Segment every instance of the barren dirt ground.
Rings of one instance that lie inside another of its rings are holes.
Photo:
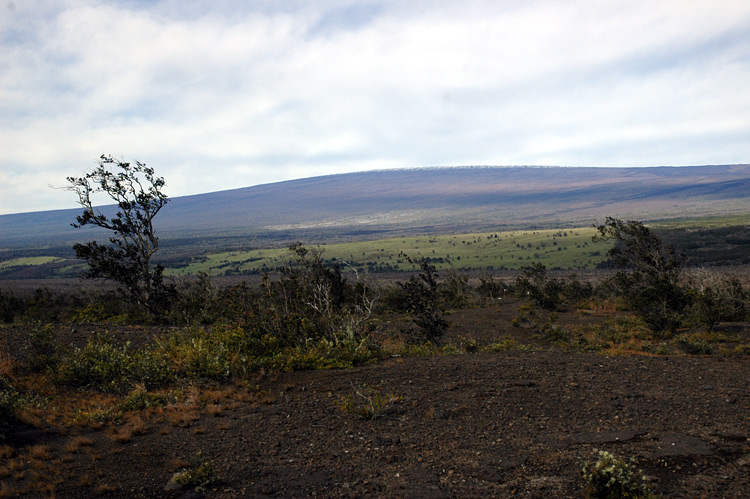
[[[665,497],[748,497],[750,482],[750,359],[746,356],[608,356],[544,349],[538,350],[391,359],[356,369],[259,375],[248,381],[231,385],[186,389],[185,400],[177,407],[159,407],[124,416],[123,424],[104,427],[20,424],[8,434],[7,443],[14,449],[2,456],[4,490],[11,494],[25,488],[31,496],[54,492],[57,497],[334,497],[580,497],[580,467],[600,450],[635,459],[655,491]],[[479,340],[497,337],[498,331],[524,333],[505,325],[490,327],[488,313],[477,310],[452,315],[452,334],[466,336],[471,323]],[[216,480],[201,493],[187,488],[163,490],[175,472],[211,460]],[[374,419],[341,408],[348,399],[356,407],[383,401]],[[97,396],[81,391],[81,398]]]

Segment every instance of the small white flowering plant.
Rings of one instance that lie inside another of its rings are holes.
[[[645,476],[641,470],[636,467],[634,458],[627,461],[605,451],[599,451],[598,460],[592,463],[585,462],[581,471],[581,477],[583,481],[584,496],[588,498],[605,499],[617,499],[656,498],[655,494],[651,492],[650,488],[645,482]]]

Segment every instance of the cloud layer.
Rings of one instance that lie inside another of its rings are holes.
[[[166,178],[170,196],[212,191],[300,177],[359,170],[437,165],[518,164],[621,166],[741,163],[750,161],[750,4],[730,0],[630,1],[385,1],[253,2],[41,0],[13,1],[0,6],[0,214],[76,206],[69,193],[48,187],[65,185],[65,177],[88,170],[101,153],[145,161]]]

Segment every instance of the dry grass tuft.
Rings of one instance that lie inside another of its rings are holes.
[[[110,436],[111,439],[116,442],[122,444],[129,442],[133,437],[133,433],[131,428],[127,427],[122,427],[122,428],[115,430]]]
[[[1,375],[7,378],[11,378],[13,373],[13,361],[12,356],[8,353],[6,344],[0,347],[0,375]]]
[[[79,442],[77,442],[75,438],[72,438],[66,442],[63,447],[63,451],[69,454],[73,454],[77,453],[80,449],[81,446]]]
[[[40,492],[43,497],[55,497],[56,486],[63,482],[59,479],[55,479],[52,474],[45,472],[31,472],[30,477],[32,484],[32,488]]]
[[[15,472],[23,468],[23,463],[24,463],[23,459],[19,458],[17,459],[13,459],[8,461],[8,466],[7,464],[8,469],[12,472]]]
[[[215,389],[209,389],[204,391],[201,396],[201,401],[205,404],[215,404],[223,400],[230,398],[233,394],[235,388],[231,386],[226,387]]]
[[[110,436],[116,443],[125,443],[131,440],[135,436],[146,434],[147,427],[141,416],[132,416],[125,425],[117,429],[113,430],[113,432]]]
[[[167,420],[174,426],[185,428],[188,428],[193,422],[198,421],[200,417],[197,412],[191,409],[180,409],[172,410],[167,413]]]
[[[91,458],[92,462],[94,462],[98,461],[102,459],[102,456],[99,454],[97,454],[90,448],[86,450]]]
[[[0,482],[0,498],[5,498],[16,497],[15,492],[6,482],[2,482],[1,484]]]
[[[93,439],[87,437],[81,436],[75,436],[70,439],[66,444],[64,448],[67,452],[75,453],[82,447],[91,447],[94,443]]]
[[[210,415],[214,417],[219,417],[223,415],[222,412],[223,411],[221,406],[217,404],[210,404],[206,406],[206,412]]]
[[[97,493],[102,495],[105,494],[113,492],[116,490],[114,486],[104,483],[98,485],[95,489]]]
[[[43,428],[45,425],[41,414],[38,413],[42,410],[36,409],[26,409],[18,412],[17,416],[20,421],[25,424],[37,428]]]
[[[44,460],[51,459],[52,455],[48,446],[39,444],[41,445],[35,445],[29,448],[29,457],[39,460]]]
[[[130,418],[127,424],[132,430],[134,435],[142,435],[146,433],[147,429],[146,424],[140,416],[135,416]]]

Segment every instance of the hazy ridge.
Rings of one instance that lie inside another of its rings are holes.
[[[158,218],[158,229],[163,238],[235,236],[332,228],[354,232],[401,229],[460,230],[465,228],[522,225],[551,226],[557,224],[582,222],[587,224],[606,215],[647,220],[750,213],[750,165],[723,165],[719,166],[614,168],[589,167],[458,167],[371,171],[315,177],[197,195],[173,198]],[[59,244],[91,237],[91,233],[69,227],[80,209],[0,215],[0,248]]]

